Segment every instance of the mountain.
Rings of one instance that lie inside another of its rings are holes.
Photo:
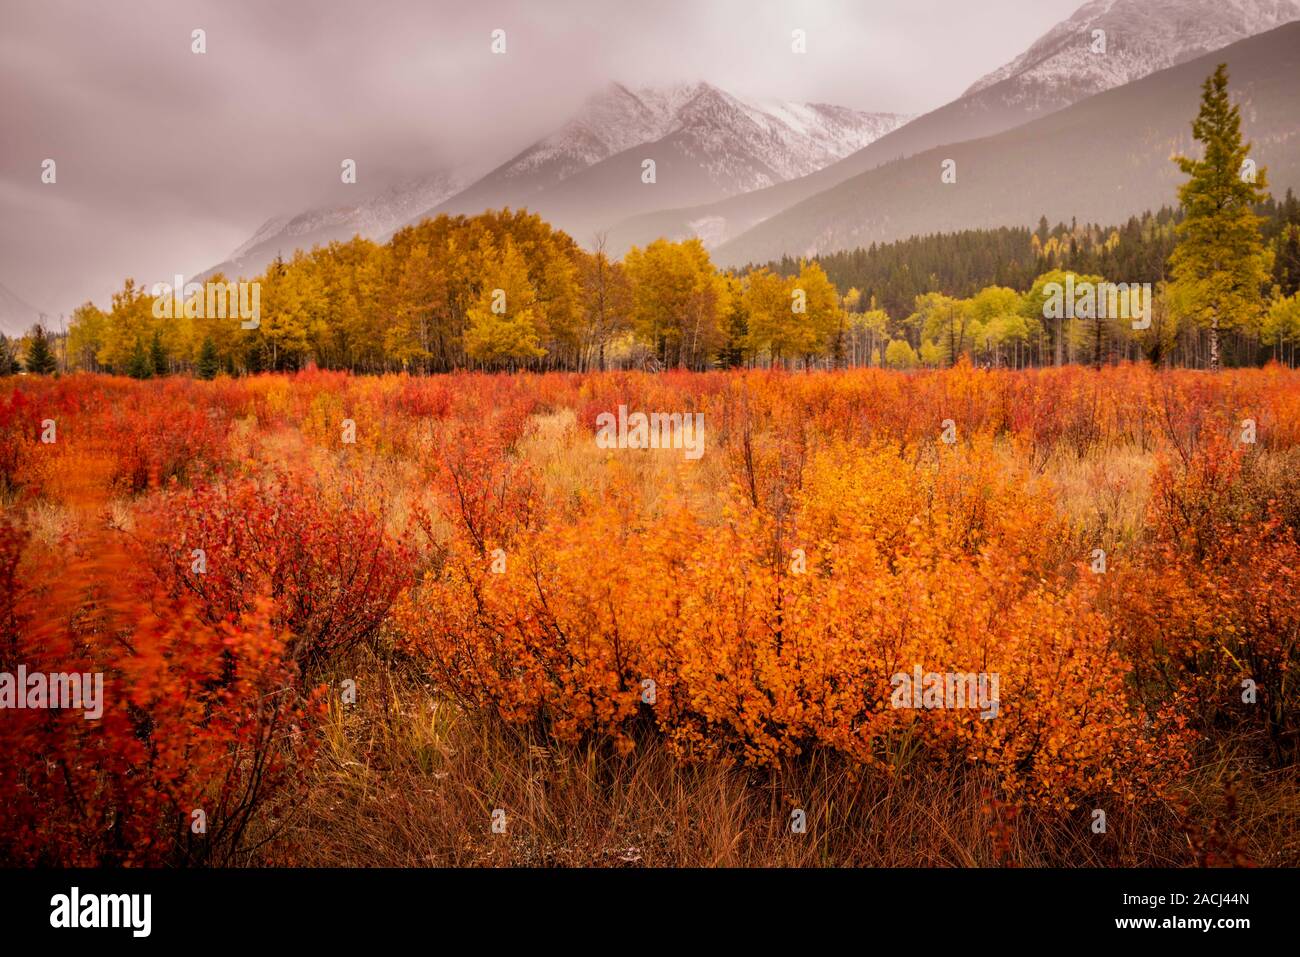
[[[345,241],[358,234],[370,239],[381,239],[421,210],[438,203],[461,190],[472,178],[463,173],[440,172],[396,184],[353,205],[322,207],[294,215],[275,216],[263,223],[254,234],[224,261],[195,278],[200,281],[220,271],[228,278],[251,277],[260,273],[279,255],[288,260],[296,249],[307,250],[336,240]]]
[[[627,216],[669,205],[706,202],[802,176],[855,151],[907,121],[906,115],[864,112],[825,104],[804,104],[745,99],[704,82],[658,89],[631,89],[615,82],[589,100],[563,128],[534,144],[464,191],[429,209],[412,221],[440,214],[474,214],[490,208],[527,207],[586,243],[596,232]],[[642,183],[643,161],[655,160],[655,183]]]
[[[963,96],[884,135],[856,153],[804,177],[711,204],[663,209],[618,223],[609,230],[609,249],[618,253],[661,236],[677,239],[698,234],[711,246],[730,240],[775,214],[880,165],[939,146],[995,135],[1091,96],[1300,17],[1300,0],[1093,0],[1038,40],[1024,54],[975,83]],[[1093,29],[1106,30],[1106,54],[1093,53]]]
[[[1300,18],[1300,0],[1204,0],[1191,4],[1184,0],[1092,0],[1047,33],[1019,57],[976,82],[965,92],[973,94],[1011,79],[1004,95],[1044,109],[1058,109],[1087,97],[1124,84]],[[1104,40],[1104,53],[1094,51],[1097,40]],[[1093,36],[1100,29],[1105,37]]]
[[[643,89],[635,92],[617,83],[611,83],[606,89],[588,99],[576,115],[560,128],[515,156],[440,206],[439,211],[473,214],[487,208],[529,205],[537,194],[563,180],[629,148],[665,137],[683,104],[693,95],[693,87],[679,86],[659,90]]]
[[[1043,214],[1051,221],[1120,222],[1134,213],[1175,201],[1181,175],[1170,156],[1194,151],[1190,127],[1198,109],[1202,83],[1220,61],[1229,65],[1231,98],[1240,105],[1244,137],[1253,143],[1252,157],[1268,170],[1270,189],[1279,196],[1288,186],[1300,188],[1300,97],[1300,22],[1295,22],[1096,96],[995,136],[942,146],[868,171],[793,206],[715,250],[715,260],[727,266],[769,261],[785,254],[804,256],[930,233],[1007,225],[1033,226]],[[957,183],[941,183],[941,166],[948,158],[956,162]]]
[[[0,283],[0,332],[10,336],[19,336],[29,331],[33,325],[40,321],[41,311],[24,300],[4,285]]]
[[[442,213],[476,214],[490,208],[527,207],[584,240],[616,219],[669,204],[702,202],[804,175],[858,149],[910,119],[903,115],[862,112],[838,106],[745,100],[703,83],[633,90],[613,82],[606,89],[588,99],[579,112],[562,127],[483,176],[442,173],[398,184],[355,205],[323,207],[269,219],[224,261],[195,278],[202,280],[220,271],[228,277],[258,275],[278,254],[288,259],[295,251],[359,235],[382,241],[403,225]],[[641,163],[646,157],[657,160],[657,183],[641,183]]]

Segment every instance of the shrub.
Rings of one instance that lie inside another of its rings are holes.
[[[0,862],[22,865],[93,866],[230,863],[237,859],[251,815],[287,796],[310,755],[316,704],[298,692],[295,669],[285,656],[284,634],[272,626],[264,599],[238,623],[205,621],[193,603],[168,599],[103,539],[24,557],[24,538],[7,525],[0,539],[0,566],[9,584],[31,580],[33,587],[15,588],[0,619],[0,669],[13,675],[20,664],[29,672],[102,674],[102,718],[88,721],[81,710],[11,710],[0,724],[0,800],[5,806],[5,826],[0,832]],[[206,830],[196,832],[199,810]]]
[[[377,635],[395,598],[412,580],[414,555],[407,545],[386,532],[383,511],[363,507],[354,501],[355,488],[342,488],[336,495],[284,472],[167,492],[152,506],[153,526],[161,533],[142,539],[150,562],[170,597],[192,599],[203,619],[212,625],[241,621],[258,612],[258,596],[267,595],[274,604],[269,612],[272,625],[289,633],[287,656],[307,672],[313,672],[327,660]],[[201,550],[203,572],[196,572],[197,550]]]

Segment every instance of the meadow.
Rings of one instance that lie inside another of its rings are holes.
[[[93,721],[70,709],[6,710],[0,717],[0,862],[25,865],[732,865],[1171,866],[1300,864],[1300,587],[1300,372],[1277,365],[1212,373],[1137,365],[986,370],[963,362],[942,371],[687,371],[352,376],[338,371],[143,380],[91,374],[0,379],[0,672],[103,673],[103,717]],[[999,676],[996,716],[968,708],[896,707],[891,679],[915,671]],[[702,450],[618,448],[597,440],[598,421],[619,410],[703,416]]]

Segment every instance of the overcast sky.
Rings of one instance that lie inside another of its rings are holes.
[[[925,112],[953,99],[981,75],[1011,60],[1083,0],[405,0],[1,0],[0,25],[0,285],[56,317],[90,298],[103,307],[127,275],[148,282],[180,272],[188,277],[221,261],[271,215],[349,201],[397,178],[454,166],[484,166],[507,159],[558,125],[589,95],[612,79],[635,85],[705,80],[739,95],[841,104],[866,110]],[[342,158],[358,160],[358,185],[344,187],[338,179]],[[489,37],[495,27],[507,30],[508,54],[491,55]],[[807,31],[807,55],[789,53],[794,28]],[[56,159],[57,183],[41,184],[41,163]],[[207,53],[191,53],[191,31],[206,30]]]

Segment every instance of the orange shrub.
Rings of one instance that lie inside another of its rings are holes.
[[[1294,761],[1300,746],[1300,551],[1295,528],[1281,520],[1271,486],[1241,446],[1234,448],[1216,434],[1184,462],[1166,462],[1154,475],[1148,540],[1134,562],[1115,577],[1109,603],[1127,655],[1134,661],[1140,688],[1154,700],[1179,692],[1195,701],[1201,729],[1207,732],[1220,725],[1247,725],[1264,729],[1278,761]]]
[[[916,757],[992,767],[1015,800],[1062,808],[1096,796],[1159,796],[1221,729],[1248,729],[1261,757],[1293,767],[1300,724],[1297,659],[1300,503],[1300,373],[1276,366],[1211,374],[1139,367],[978,370],[963,362],[951,369],[904,374],[876,369],[810,374],[771,371],[361,377],[322,371],[206,382],[75,376],[7,380],[0,388],[0,611],[5,666],[103,670],[113,694],[102,722],[46,711],[3,716],[13,761],[0,779],[14,822],[0,851],[5,860],[96,863],[231,860],[248,817],[270,795],[282,795],[309,754],[311,704],[301,677],[381,633],[425,663],[440,693],[511,722],[534,724],[565,740],[607,740],[624,750],[656,734],[685,756],[769,765],[826,751],[853,765],[912,774]],[[705,459],[647,461],[648,450],[589,454],[597,415],[618,408],[705,414]],[[895,678],[921,672],[998,675],[998,709],[894,707]],[[1106,524],[1109,570],[1094,576],[1087,565],[1098,523],[1079,517],[1113,462],[1116,488],[1133,491],[1122,535]],[[539,437],[534,421],[576,421],[580,445],[531,462]],[[181,814],[207,807],[210,840],[196,842]],[[56,420],[57,442],[39,441],[44,420]],[[343,420],[356,423],[356,443],[343,441]],[[595,474],[585,493],[571,479]]]
[[[637,720],[652,722],[682,752],[699,755],[735,754],[766,765],[819,748],[831,748],[854,761],[889,767],[911,740],[941,754],[997,767],[1010,794],[1066,807],[1082,794],[1110,792],[1129,798],[1158,791],[1185,762],[1185,742],[1171,714],[1142,708],[1125,687],[1131,669],[1115,649],[1105,620],[1093,606],[1092,587],[1061,563],[1066,530],[1052,514],[1051,500],[1029,491],[1025,475],[1001,476],[987,447],[968,458],[953,453],[915,470],[905,454],[837,445],[813,456],[781,527],[739,487],[720,526],[707,526],[683,509],[649,522],[636,518],[629,489],[583,505],[577,518],[517,531],[504,571],[495,570],[466,534],[456,541],[441,572],[426,578],[419,598],[400,602],[396,617],[409,649],[428,657],[440,688],[515,723],[544,720],[557,736],[571,741],[597,732],[630,749]],[[891,708],[891,677],[922,671],[997,674],[1001,685],[997,718],[987,721],[976,710]]]

